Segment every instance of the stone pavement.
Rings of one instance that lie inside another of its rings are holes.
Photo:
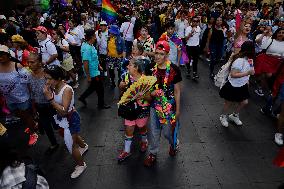
[[[206,189],[216,189],[220,188],[229,189],[276,189],[283,181],[284,170],[272,165],[272,161],[279,149],[272,141],[275,130],[273,121],[261,114],[259,110],[264,101],[253,94],[248,107],[241,113],[240,117],[244,124],[241,128],[233,125],[228,128],[223,128],[219,122],[219,117],[222,106],[222,101],[218,94],[218,90],[208,79],[208,69],[206,63],[199,63],[200,77],[198,84],[183,77],[182,88],[182,108],[180,138],[180,151],[176,158],[168,157],[168,145],[163,138],[157,164],[152,168],[145,168],[143,164],[144,154],[140,153],[136,144],[133,150],[133,155],[124,163],[118,164],[116,158],[119,152],[123,148],[124,132],[122,119],[117,116],[117,108],[115,104],[118,100],[118,91],[107,88],[105,94],[108,103],[112,105],[112,109],[100,111],[96,109],[97,99],[95,93],[88,100],[88,108],[82,108],[80,103],[76,104],[82,119],[82,130],[81,134],[89,145],[89,150],[84,157],[88,167],[86,171],[77,179],[71,179],[69,174],[73,171],[74,163],[67,151],[61,139],[61,145],[57,152],[48,157],[43,155],[47,145],[47,140],[45,136],[35,147],[30,150],[45,172],[51,189],[134,189],[168,189],[172,188],[181,189],[195,188]],[[77,97],[86,85],[84,80],[77,91]],[[185,69],[182,74],[185,76]]]

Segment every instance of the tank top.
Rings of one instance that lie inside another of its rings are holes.
[[[54,96],[54,101],[59,104],[62,105],[63,101],[62,97],[65,89],[68,88],[70,88],[71,89],[73,94],[72,93],[72,97],[70,105],[68,109],[68,112],[71,112],[74,108],[74,92],[72,87],[66,84],[65,84],[59,92],[58,94],[55,94],[55,92],[53,92]]]

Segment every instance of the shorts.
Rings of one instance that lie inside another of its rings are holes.
[[[76,134],[78,134],[80,131],[80,116],[78,112],[77,111],[73,111],[69,117],[68,115],[69,127],[69,128],[71,135]]]
[[[13,111],[20,110],[24,111],[30,109],[31,107],[31,101],[29,100],[26,101],[21,103],[7,103],[7,105],[9,109],[9,110],[13,112]]]
[[[137,127],[141,128],[145,126],[146,126],[146,125],[148,121],[149,117],[147,117],[138,119],[132,121],[125,119],[125,126],[129,126],[131,127],[137,125]]]

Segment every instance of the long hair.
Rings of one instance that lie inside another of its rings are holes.
[[[236,34],[234,38],[235,40],[239,38],[238,37],[242,34],[242,30],[243,31],[246,24],[250,24],[250,25],[252,24],[245,22],[247,21],[243,21],[241,24],[239,29],[238,30],[237,32],[236,30]]]
[[[231,61],[231,65],[229,66],[232,66],[233,62],[239,58],[243,58],[246,57],[250,58],[254,58],[255,54],[255,50],[254,43],[251,41],[246,41],[242,44],[240,52],[236,54],[232,55]]]

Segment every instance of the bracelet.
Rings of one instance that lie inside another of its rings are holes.
[[[46,101],[50,102],[54,100],[54,97],[53,97],[50,99]]]

